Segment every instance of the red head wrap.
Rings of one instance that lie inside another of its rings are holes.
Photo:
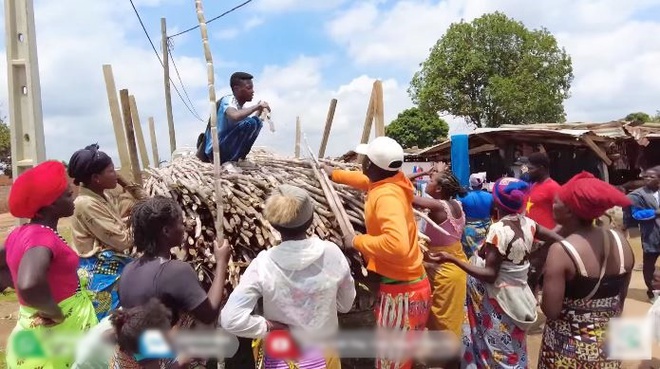
[[[15,179],[10,191],[8,202],[10,212],[14,217],[32,219],[40,209],[50,205],[54,202],[65,192],[68,187],[68,180],[65,167],[61,162],[55,161],[46,161],[24,172]]]
[[[613,186],[595,177],[591,174],[587,172],[582,172],[574,177],[561,187],[558,193],[559,199],[578,217],[585,220],[592,220],[601,216],[609,209],[615,206],[626,207],[632,205],[627,196]]]

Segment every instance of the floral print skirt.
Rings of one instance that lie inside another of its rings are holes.
[[[463,343],[464,353],[461,367],[465,369],[519,369],[528,368],[528,357],[526,347],[526,335],[502,309],[494,298],[489,298],[484,284],[472,276],[468,276],[466,303],[466,322],[463,327]]]

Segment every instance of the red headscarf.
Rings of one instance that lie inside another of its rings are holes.
[[[14,217],[32,219],[41,208],[51,205],[54,202],[65,192],[68,187],[68,180],[65,167],[61,162],[55,161],[46,161],[24,172],[16,178],[11,188],[8,200],[9,210]]]
[[[588,220],[592,220],[601,216],[609,209],[616,206],[626,207],[631,205],[630,199],[624,194],[613,186],[595,177],[591,173],[583,172],[574,177],[560,188],[558,195],[559,199],[577,216],[582,219]]]

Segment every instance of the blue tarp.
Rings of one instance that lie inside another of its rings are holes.
[[[459,181],[462,186],[468,186],[469,184],[470,169],[468,135],[466,134],[451,135],[451,167],[452,171]]]

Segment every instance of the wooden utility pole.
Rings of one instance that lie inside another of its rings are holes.
[[[142,129],[135,97],[134,95],[130,95],[129,98],[131,112],[131,116],[138,146],[140,154],[140,158],[142,163],[142,168],[145,169],[150,166],[150,162],[148,154],[145,140]]]
[[[149,124],[150,138],[154,163],[154,168],[158,168],[160,164],[156,134],[155,127],[154,118],[149,116],[148,120]]]
[[[318,158],[321,159],[325,156],[325,153],[332,125],[337,104],[337,99],[331,99],[330,105],[326,119],[323,135],[319,150]]]
[[[295,157],[298,158],[300,157],[300,153],[301,135],[301,123],[300,118],[298,115],[296,118],[296,124],[295,145]]]
[[[130,104],[129,91],[123,88],[120,92],[120,96],[122,108],[124,124],[129,152],[130,158],[130,165],[133,181],[138,184],[142,183],[141,173],[138,156],[138,152],[135,137],[134,127],[133,125]]]
[[[14,178],[45,160],[45,145],[39,71],[38,63],[33,0],[5,0],[6,53],[7,63],[10,137],[12,166],[12,173]]]
[[[166,109],[169,131],[170,145],[171,154],[176,150],[176,140],[172,109],[171,92],[169,70],[169,51],[168,44],[166,20],[165,18],[161,18],[162,49],[164,77],[165,97]]]
[[[112,122],[117,145],[120,164],[119,172],[126,177],[131,174],[131,169],[130,162],[126,140],[126,135],[124,129],[124,125],[122,121],[121,109],[117,95],[117,91],[111,65],[103,65],[103,70]]]

